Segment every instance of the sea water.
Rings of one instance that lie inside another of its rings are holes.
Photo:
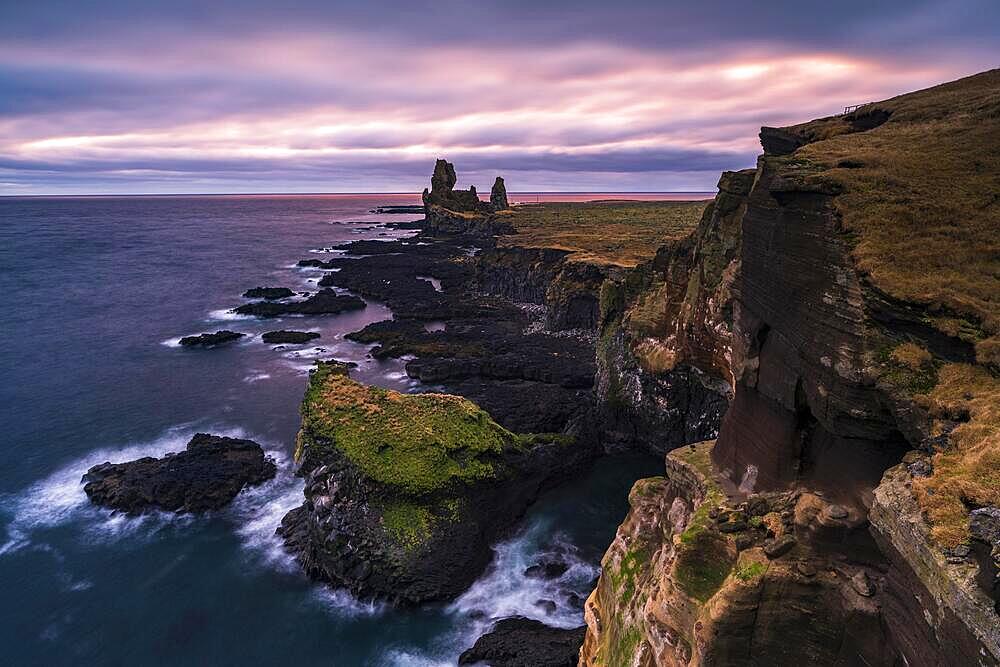
[[[660,463],[647,457],[618,458],[543,496],[512,536],[496,545],[493,564],[468,591],[452,603],[399,611],[305,579],[273,533],[284,513],[302,503],[302,485],[290,458],[308,371],[317,357],[357,362],[356,379],[408,392],[425,389],[405,375],[400,361],[371,359],[367,347],[344,339],[344,334],[393,315],[382,303],[343,315],[260,320],[231,313],[246,289],[260,285],[314,291],[323,270],[296,268],[297,259],[338,255],[332,246],[359,239],[393,239],[413,232],[388,229],[385,223],[414,217],[368,214],[375,206],[419,203],[416,195],[249,196],[0,198],[0,471],[0,640],[6,664],[233,664],[448,665],[498,618],[519,613],[563,628],[582,625],[582,610],[566,593],[587,594],[603,552],[627,509],[626,494],[633,480],[663,470]],[[79,479],[91,465],[176,452],[198,431],[255,439],[278,461],[277,478],[241,494],[227,509],[200,516],[155,514],[129,518],[89,504]],[[237,343],[209,350],[182,349],[180,337],[225,328],[248,334]],[[556,582],[529,578],[523,571],[546,553],[558,553],[570,567]],[[319,331],[322,337],[300,346],[265,345],[259,334],[280,328]],[[555,612],[536,604],[540,599],[556,602]]]

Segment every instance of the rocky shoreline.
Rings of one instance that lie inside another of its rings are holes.
[[[934,301],[911,295],[899,268],[857,263],[875,242],[852,215],[873,205],[859,177],[867,162],[842,156],[867,150],[866,134],[907,145],[930,122],[958,113],[931,90],[791,128],[762,128],[758,168],[722,174],[718,194],[697,220],[678,225],[634,261],[616,250],[581,252],[557,229],[534,229],[531,242],[519,242],[527,213],[510,209],[500,177],[487,203],[474,190],[455,190],[455,167],[439,159],[424,199],[425,220],[396,226],[417,231],[407,239],[343,243],[339,256],[298,263],[327,270],[316,293],[298,302],[263,287],[246,292],[262,299],[235,309],[262,318],[298,313],[324,314],[366,307],[366,299],[387,304],[395,317],[348,334],[377,357],[401,359],[407,375],[438,393],[398,393],[354,382],[346,365],[322,362],[310,375],[297,444],[298,474],[305,479],[303,504],[286,515],[277,532],[311,578],[347,588],[358,597],[411,605],[455,599],[488,566],[491,545],[512,528],[541,491],[571,479],[604,454],[631,448],[665,456],[663,476],[636,481],[629,498],[631,508],[603,559],[601,576],[585,605],[586,637],[519,619],[502,620],[461,659],[513,664],[569,664],[580,640],[579,665],[866,664],[1000,664],[999,601],[1000,513],[995,481],[996,332],[973,296],[941,294]],[[162,461],[142,461],[90,470],[87,495],[130,512],[149,504],[188,508],[192,503],[133,497],[121,480],[170,469]],[[997,74],[973,76],[972,99],[987,99]],[[232,331],[192,337],[188,344],[221,344]],[[958,118],[992,122],[984,101]],[[291,342],[304,341],[308,332],[276,331]],[[614,209],[592,209],[614,221]]]

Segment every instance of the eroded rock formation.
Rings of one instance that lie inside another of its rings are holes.
[[[126,463],[114,464],[107,462],[90,468],[83,478],[85,492],[92,502],[131,514],[154,510],[181,512],[198,512],[220,508],[229,503],[246,485],[257,485],[275,476],[277,466],[254,441],[199,433],[192,438],[183,451],[158,458],[147,457]]]
[[[764,152],[755,171],[720,181],[720,194],[706,218],[717,217],[716,272],[704,272],[707,221],[691,241],[665,247],[652,265],[607,296],[605,322],[621,322],[603,330],[599,397],[628,397],[616,405],[628,427],[686,405],[684,392],[653,392],[642,374],[656,359],[672,374],[684,363],[720,383],[731,400],[710,459],[698,462],[699,484],[669,459],[691,459],[684,449],[669,455],[666,478],[636,483],[631,511],[606,555],[600,584],[587,605],[588,635],[580,658],[583,665],[719,665],[742,664],[994,665],[1000,663],[1000,618],[996,610],[999,495],[996,429],[1000,384],[994,367],[998,314],[989,266],[997,241],[981,232],[1000,223],[1000,213],[967,194],[995,188],[1000,162],[983,150],[1000,136],[1000,71],[992,72],[799,126],[761,131]],[[637,305],[646,301],[669,313],[661,327],[649,326],[648,345],[636,344]],[[955,164],[982,163],[983,170],[956,170]],[[930,168],[915,156],[937,154]]]
[[[229,330],[220,330],[220,331],[204,333],[197,335],[184,337],[180,339],[179,344],[185,347],[213,347],[224,344],[234,342],[245,336],[246,334]]]
[[[358,384],[347,377],[347,369],[338,364],[323,364],[312,374],[302,410],[303,418],[296,457],[306,481],[304,505],[286,514],[278,531],[310,577],[345,587],[363,599],[380,598],[402,604],[451,599],[466,589],[489,563],[491,543],[523,513],[545,483],[574,472],[591,454],[571,437],[551,435],[517,436],[494,422],[485,411],[463,398],[440,394],[408,395]]]
[[[490,203],[496,211],[506,210],[510,208],[507,196],[504,179],[499,176],[497,176],[491,190]]]

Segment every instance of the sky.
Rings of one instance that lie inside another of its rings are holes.
[[[0,0],[0,195],[33,194],[297,192],[418,192],[428,183],[435,157],[455,162],[460,184],[487,189],[495,175],[503,175],[511,191],[713,191],[721,170],[751,167],[760,151],[756,135],[761,125],[785,125],[839,112],[846,105],[880,99],[1000,66],[1000,2],[990,0],[684,1],[631,2],[627,0],[378,2],[214,0]]]

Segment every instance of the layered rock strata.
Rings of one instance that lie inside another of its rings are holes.
[[[734,207],[738,244],[729,263],[729,314],[724,327],[700,326],[712,343],[683,346],[701,373],[728,381],[733,395],[710,460],[700,466],[703,479],[716,478],[720,500],[706,505],[701,487],[686,497],[678,489],[690,477],[669,463],[665,480],[637,483],[630,501],[634,507],[605,558],[605,572],[587,608],[588,634],[580,664],[998,664],[997,557],[1000,555],[1000,486],[994,482],[1000,458],[996,437],[996,240],[982,231],[996,225],[999,213],[976,194],[1000,173],[1000,164],[983,147],[995,144],[1000,116],[996,113],[1000,71],[867,106],[855,112],[784,129],[763,128],[761,139],[765,152]],[[708,532],[714,536],[696,549],[705,577],[690,578],[681,567],[700,508],[708,507]],[[692,275],[677,271],[689,291],[663,289],[652,301],[660,307],[690,292]],[[655,349],[673,366],[677,336],[654,334]],[[627,366],[629,346],[618,344],[615,367]],[[937,153],[929,176],[916,155]],[[694,318],[712,326],[711,308]],[[671,317],[670,329],[681,326],[684,311]],[[757,503],[779,509],[758,515]],[[665,252],[676,263],[684,250]]]

